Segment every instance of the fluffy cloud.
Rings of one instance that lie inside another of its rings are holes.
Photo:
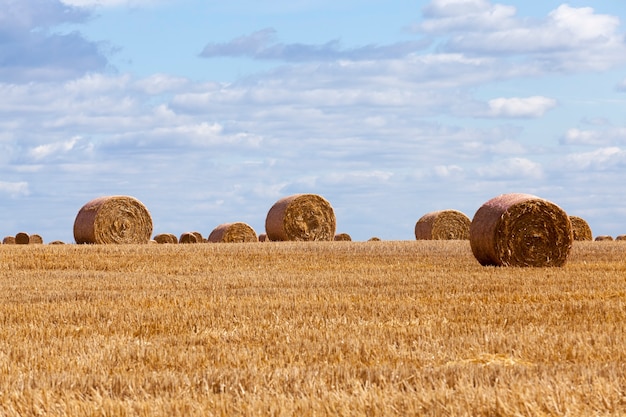
[[[556,100],[550,98],[539,96],[533,96],[525,98],[500,98],[489,100],[488,104],[489,108],[488,116],[493,117],[528,118],[535,118],[543,116],[548,110],[556,106]]]
[[[0,193],[8,194],[10,197],[26,196],[30,194],[29,190],[29,186],[27,182],[10,182],[0,181]]]
[[[477,175],[482,178],[497,180],[503,180],[507,179],[520,180],[526,179],[535,180],[543,179],[544,173],[542,165],[525,158],[516,157],[499,160],[491,164],[476,169]]]

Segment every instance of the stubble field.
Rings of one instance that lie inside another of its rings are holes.
[[[482,267],[474,259],[467,241],[386,241],[380,242],[336,242],[158,245],[0,245],[0,415],[165,416],[299,415],[548,416],[626,415],[626,242],[576,242],[565,268],[508,268]]]

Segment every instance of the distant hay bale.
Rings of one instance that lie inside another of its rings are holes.
[[[624,234],[620,235],[619,235],[614,239],[617,241],[626,241],[626,235]]]
[[[371,237],[371,238],[367,240],[369,241],[381,241],[381,239],[377,237]]]
[[[225,223],[218,226],[212,231],[207,239],[208,242],[213,243],[233,243],[254,242],[258,242],[258,238],[256,233],[252,227],[245,223],[241,222],[234,222],[232,223]]]
[[[81,244],[85,243],[92,244],[147,244],[152,233],[153,226],[150,214],[146,207],[136,198],[127,196],[104,196],[89,201],[81,208],[76,217],[74,225],[74,236],[76,243]]]
[[[20,232],[15,235],[15,243],[21,245],[25,245],[29,244],[30,240],[30,236],[28,233],[22,232]]]
[[[512,266],[564,266],[571,249],[573,240],[571,224],[568,215],[559,207],[553,203],[532,195],[515,193],[501,195],[486,202],[476,212],[470,226],[470,243],[473,254],[481,265]]]
[[[431,212],[424,215],[417,221],[414,232],[416,240],[465,240],[469,239],[469,232],[471,221],[468,216],[459,211],[450,209]]]
[[[3,238],[3,244],[16,244],[16,241],[15,236],[7,236]]]
[[[269,242],[269,239],[267,238],[267,234],[263,233],[261,234],[259,234],[258,237],[259,242]]]
[[[334,236],[334,241],[352,241],[352,240],[351,236],[347,233],[339,233]]]
[[[332,207],[329,202],[322,197],[314,194],[297,194],[280,199],[272,206],[267,215],[265,225],[266,233],[271,241],[333,241],[336,229],[336,218]]]
[[[186,232],[182,233],[179,239],[179,243],[184,244],[190,244],[199,243],[198,240],[197,234],[193,232]]]
[[[592,241],[592,231],[590,227],[586,221],[582,218],[577,216],[569,216],[570,221],[572,226],[573,237],[574,241]]]
[[[57,240],[49,242],[49,245],[62,245],[66,244],[62,241],[60,240]]]
[[[178,240],[177,236],[171,233],[162,233],[155,236],[154,237],[154,241],[159,244],[177,244]]]
[[[612,241],[614,240],[612,236],[608,235],[600,235],[595,238],[595,241]]]
[[[43,244],[43,239],[40,235],[36,234],[31,234],[29,237],[29,244]]]

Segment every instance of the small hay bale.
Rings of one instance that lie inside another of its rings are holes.
[[[3,238],[3,244],[16,244],[16,241],[15,236],[7,236]]]
[[[569,216],[570,221],[572,225],[572,229],[574,241],[592,241],[592,231],[589,225],[583,218],[576,216]]]
[[[269,239],[267,238],[267,234],[263,233],[258,236],[258,241],[261,242],[269,242]]]
[[[417,221],[414,232],[416,240],[465,240],[469,239],[469,231],[471,220],[462,212],[455,210],[447,209],[449,210],[443,210],[431,212],[424,215]]]
[[[29,237],[29,244],[43,244],[43,239],[40,235],[36,234],[31,234]]]
[[[367,240],[370,241],[381,241],[381,239],[380,238],[373,236],[375,237],[371,237],[370,239]]]
[[[280,199],[272,206],[267,215],[265,225],[267,235],[271,241],[333,241],[336,229],[336,218],[332,207],[329,202],[322,197],[314,194],[297,194]]]
[[[197,231],[194,231],[190,233],[193,233],[196,237],[196,243],[202,243],[207,241],[203,238],[203,237],[201,233]]]
[[[168,233],[160,233],[162,234],[157,234],[154,238],[154,242],[161,244],[176,244],[178,243],[178,239],[174,234]]]
[[[16,234],[15,238],[15,242],[16,244],[25,245],[29,244],[30,240],[30,236],[28,233],[22,232],[20,232]]]
[[[614,240],[612,236],[608,235],[600,235],[595,238],[595,241],[612,241]]]
[[[60,240],[57,240],[49,242],[49,245],[62,245],[66,244],[62,241]]]
[[[564,265],[571,250],[573,239],[571,223],[566,212],[553,203],[532,195],[514,193],[501,195],[486,202],[476,212],[470,226],[470,243],[473,254],[481,265],[512,266],[529,266],[540,267]]]
[[[89,201],[81,208],[76,217],[74,225],[74,236],[76,243],[81,244],[85,243],[92,244],[147,244],[152,233],[153,226],[150,214],[146,207],[136,198],[127,196],[104,196]]]
[[[184,244],[192,244],[199,243],[198,239],[196,234],[192,232],[186,232],[182,233],[179,239],[179,243]]]
[[[231,223],[225,223],[218,226],[211,232],[207,240],[209,243],[233,243],[254,242],[258,242],[258,238],[256,233],[252,227],[245,223],[241,222],[235,222]]]
[[[617,241],[626,241],[626,235],[624,234],[620,235],[619,235],[614,239]]]
[[[352,240],[351,236],[347,233],[339,233],[334,236],[334,241],[352,241]]]

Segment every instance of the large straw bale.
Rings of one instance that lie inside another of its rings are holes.
[[[30,236],[28,233],[24,232],[20,232],[15,235],[15,243],[21,245],[25,245],[29,244],[30,240]]]
[[[105,196],[91,200],[82,207],[78,213],[74,225],[74,236],[76,243],[105,244],[145,244],[149,242],[153,227],[152,219],[148,210],[140,201],[133,197],[125,196]]]
[[[156,243],[163,244],[177,244],[178,240],[177,236],[171,233],[162,233],[155,236],[154,235],[154,240]]]
[[[184,244],[192,244],[199,243],[197,234],[193,232],[185,232],[183,233],[182,233],[179,239],[179,243]]]
[[[43,237],[38,234],[31,234],[29,237],[29,244],[43,244]]]
[[[334,241],[352,241],[352,240],[351,236],[347,233],[339,233],[334,236]]]
[[[209,243],[233,243],[254,242],[258,242],[258,238],[256,233],[252,227],[245,223],[241,222],[234,222],[230,223],[225,223],[218,226],[211,232],[207,240]]]
[[[336,229],[336,218],[332,207],[329,202],[319,195],[311,194],[297,194],[280,199],[272,206],[267,215],[265,225],[267,235],[271,241],[333,241]]]
[[[470,241],[472,252],[481,265],[513,266],[564,266],[572,246],[573,238],[571,223],[566,212],[550,201],[528,194],[513,193],[501,195],[486,202],[476,212],[470,226]]]
[[[571,222],[574,241],[592,241],[592,231],[587,221],[580,217],[576,216],[569,216],[570,222]]]
[[[449,209],[447,210],[433,211],[422,216],[416,223],[414,232],[416,240],[465,240],[469,239],[469,230],[471,222],[468,216],[461,212],[456,210]]]

